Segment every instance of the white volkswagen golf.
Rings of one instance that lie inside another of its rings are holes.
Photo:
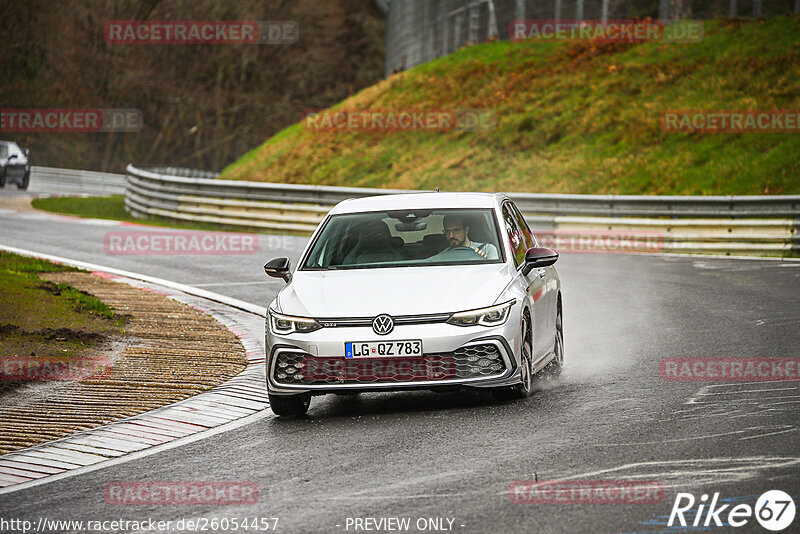
[[[265,265],[266,274],[288,282],[269,306],[266,330],[267,386],[272,410],[278,415],[300,415],[307,412],[312,395],[414,389],[490,388],[499,399],[526,397],[533,391],[535,374],[558,375],[564,363],[560,282],[553,265],[559,256],[555,251],[540,247],[514,203],[504,194],[431,192],[352,199],[338,203],[319,225],[302,254],[298,267],[292,275],[289,258],[275,258]]]

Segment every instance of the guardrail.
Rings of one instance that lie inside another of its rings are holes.
[[[28,191],[33,192],[79,194],[108,195],[125,193],[125,175],[101,172],[36,166],[31,166],[31,178]]]
[[[560,237],[561,241],[588,246],[588,239],[604,239],[610,236],[659,235],[659,252],[700,252],[722,254],[746,254],[784,256],[800,252],[800,196],[636,196],[509,193],[533,229]],[[170,167],[143,169],[128,165],[126,180],[126,209],[136,217],[159,216],[177,220],[207,222],[284,231],[311,232],[335,203],[348,198],[411,192],[416,191],[218,180],[215,173]]]

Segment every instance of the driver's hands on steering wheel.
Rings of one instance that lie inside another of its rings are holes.
[[[479,251],[473,248],[468,246],[460,245],[449,250],[457,250],[461,249],[468,250],[483,257],[488,259],[488,258],[487,254],[483,251]]]

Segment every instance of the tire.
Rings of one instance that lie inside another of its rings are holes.
[[[5,186],[6,180],[6,171],[4,168],[1,172],[0,170],[0,188],[2,188]]]
[[[21,190],[27,190],[29,184],[30,176],[30,172],[28,172],[24,174],[24,175],[21,182],[17,184],[18,189]]]
[[[311,396],[310,393],[286,396],[280,395],[274,395],[268,392],[270,407],[275,414],[279,416],[300,416],[306,413],[310,405]]]
[[[562,371],[564,363],[563,325],[562,318],[561,307],[559,306],[556,319],[556,336],[554,349],[555,357],[552,361],[537,374],[537,378],[544,380],[554,380],[559,377]]]
[[[529,320],[526,318],[524,325],[524,340],[522,346],[521,369],[521,375],[522,381],[520,384],[510,387],[496,389],[492,391],[495,399],[502,401],[518,400],[530,396],[534,389],[532,366],[533,362],[532,357],[532,335]]]

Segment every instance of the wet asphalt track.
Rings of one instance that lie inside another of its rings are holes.
[[[241,428],[133,461],[0,496],[0,518],[175,520],[183,518],[279,517],[279,532],[346,532],[347,517],[411,517],[412,533],[418,518],[452,517],[454,532],[663,532],[676,492],[721,492],[720,498],[741,498],[752,503],[764,490],[783,489],[800,503],[800,387],[797,382],[737,384],[662,381],[658,363],[664,357],[797,357],[800,353],[800,262],[653,256],[563,254],[557,265],[563,284],[566,366],[563,376],[524,401],[502,404],[481,393],[388,393],[314,399],[307,419],[280,420],[271,415]],[[103,250],[105,232],[137,229],[0,211],[0,243],[138,272],[198,287],[266,306],[283,282],[266,280],[261,267],[270,257],[287,255],[296,261],[305,238],[261,236],[258,254],[241,256],[112,256]],[[255,482],[259,488],[259,504],[238,506],[118,506],[104,503],[103,484],[112,481],[222,480]],[[507,495],[510,481],[534,479],[631,479],[660,481],[665,488],[663,502],[655,504],[513,504]],[[745,528],[715,531],[766,532],[752,520]]]

